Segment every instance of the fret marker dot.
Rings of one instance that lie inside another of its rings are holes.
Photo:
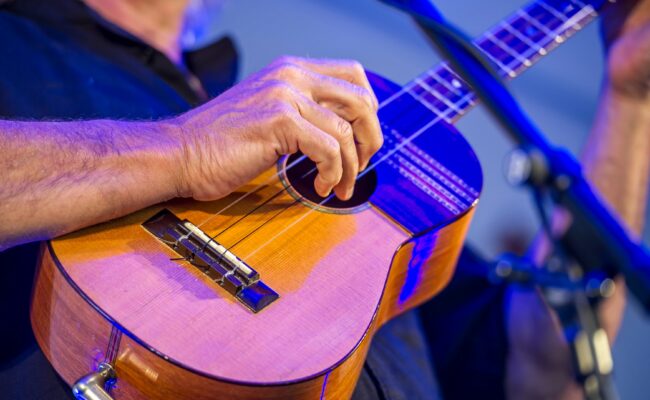
[[[539,49],[539,54],[542,55],[546,55],[547,53],[547,51],[546,50],[542,48],[543,49]]]
[[[530,60],[526,59],[526,61],[525,59],[523,63],[526,67],[530,67],[532,64]]]
[[[451,82],[452,86],[456,88],[461,88],[462,85],[461,84],[457,79],[453,79]]]
[[[565,39],[560,36],[556,36],[555,39],[556,42],[558,43],[562,43],[564,40]]]

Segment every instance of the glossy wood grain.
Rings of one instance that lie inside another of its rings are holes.
[[[106,353],[112,326],[123,332],[115,363],[119,383],[112,391],[117,399],[347,399],[353,392],[374,333],[388,319],[423,302],[441,290],[451,278],[479,192],[459,215],[452,215],[403,176],[382,166],[378,171],[379,183],[367,209],[346,215],[319,212],[295,202],[274,177],[277,171],[273,168],[223,200],[205,203],[183,200],[161,205],[54,240],[45,249],[34,292],[32,321],[39,345],[64,380],[70,384],[94,369]],[[140,224],[164,207],[197,225],[258,271],[264,282],[280,294],[279,299],[256,315],[250,312],[189,263],[173,260],[177,255],[142,228]],[[439,170],[451,180],[460,177],[480,191],[482,172],[470,147],[452,127],[445,124],[428,132],[438,143],[447,143],[448,154],[425,143],[418,144],[431,155],[447,161],[447,170]],[[370,79],[380,99],[400,88],[373,74]],[[232,206],[227,206],[262,184],[263,188]],[[255,207],[278,193],[277,197],[259,209]]]
[[[193,353],[181,360],[185,366],[170,362],[162,355],[142,345],[143,336],[123,337],[116,364],[119,383],[113,394],[119,399],[153,398],[202,399],[228,398],[239,399],[306,399],[321,398],[344,399],[350,396],[355,386],[372,336],[383,322],[428,298],[443,286],[452,274],[457,256],[462,244],[462,236],[472,216],[468,213],[456,222],[416,238],[409,239],[403,232],[395,232],[407,241],[398,247],[391,268],[387,268],[378,288],[379,297],[356,300],[372,304],[373,310],[363,316],[342,296],[322,310],[344,307],[357,312],[358,325],[365,325],[359,335],[352,335],[349,331],[337,330],[330,347],[304,345],[310,328],[301,323],[310,317],[284,319],[271,328],[289,335],[299,330],[302,340],[282,349],[291,360],[291,353],[298,354],[300,359],[296,368],[304,370],[313,363],[315,357],[326,357],[334,349],[348,346],[331,365],[317,373],[300,377],[290,384],[282,380],[270,386],[260,386],[258,382],[234,384],[217,375],[207,376],[193,372],[185,367],[199,365],[214,354],[206,350],[205,355],[197,356]],[[66,381],[70,383],[89,371],[101,360],[109,335],[111,322],[103,316],[81,295],[73,282],[68,281],[72,276],[66,276],[61,264],[60,248],[55,259],[52,253],[58,243],[46,249],[36,285],[32,316],[37,339],[48,358]],[[224,346],[243,349],[247,346],[263,354],[263,345],[278,350],[278,342],[239,343],[235,337],[221,338]],[[192,348],[197,342],[181,342],[181,326],[174,323],[173,328],[158,331],[158,336]],[[201,329],[210,330],[222,322],[204,318],[185,328],[193,332]],[[270,365],[268,372],[250,366],[248,373],[256,373],[260,376],[278,376],[277,370]],[[414,273],[420,283],[407,297],[402,296]],[[429,255],[420,269],[412,262],[414,253]],[[312,318],[328,321],[328,315],[318,311]],[[384,219],[370,208],[366,213],[372,213],[374,222]],[[232,362],[229,358],[211,359],[223,365]],[[143,293],[153,290],[154,283],[146,290],[141,286],[138,290]],[[201,345],[208,347],[213,344],[204,339]],[[157,313],[151,312],[148,319],[158,318]],[[231,307],[241,307],[238,303],[228,302]],[[156,338],[148,337],[148,342],[155,342]],[[128,331],[128,335],[135,335],[135,331]],[[320,296],[317,289],[313,296]],[[302,302],[314,301],[313,297]],[[134,312],[131,306],[126,312]],[[311,332],[315,337],[321,333]],[[209,325],[198,326],[201,322]]]
[[[395,249],[409,237],[406,233],[372,208],[353,215],[339,215],[314,212],[302,205],[296,205],[268,223],[231,251],[245,260],[260,273],[264,282],[278,292],[281,298],[259,314],[251,314],[222,289],[187,263],[169,260],[176,256],[139,225],[157,210],[150,210],[53,242],[52,247],[71,280],[101,309],[134,335],[164,355],[201,373],[227,380],[260,384],[288,382],[319,374],[344,358],[365,333],[379,301]],[[293,197],[282,195],[250,217],[247,224],[238,224],[217,239],[229,247],[279,209],[293,203]],[[247,198],[229,215],[219,215],[202,228],[211,235],[228,225],[244,211],[255,207]],[[190,210],[189,204],[180,202],[168,207],[182,218],[198,223],[208,217],[206,211]],[[266,242],[292,222],[306,214],[308,215],[289,230],[265,246]],[[260,196],[269,196],[281,189],[280,183],[261,191]],[[208,206],[212,209],[220,209],[232,199],[226,199]]]

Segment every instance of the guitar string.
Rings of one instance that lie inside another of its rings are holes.
[[[215,218],[250,195],[258,191],[272,182],[277,178],[279,179],[281,175],[281,172],[276,172],[265,181],[248,192],[247,192],[208,218],[197,226],[199,228],[210,222]],[[391,103],[396,99],[407,92],[415,86],[417,82],[413,80],[379,104],[378,108],[381,109]],[[285,167],[284,171],[288,171],[301,162],[308,158],[304,155],[293,161],[290,165]],[[425,75],[428,71],[427,71],[421,75]]]
[[[200,228],[218,216],[250,195],[256,192],[265,187],[272,182],[275,178],[279,178],[279,173],[275,173],[257,186],[244,194],[232,202],[227,205],[216,213],[212,215],[205,220],[196,227]],[[287,171],[307,157],[303,155],[294,161],[284,169]]]
[[[202,248],[203,252],[211,242],[212,242],[218,237],[239,223],[259,209],[270,202],[289,189],[288,185],[282,189],[278,191],[269,198],[252,209],[232,223],[208,239],[210,240],[206,242]],[[300,180],[306,177],[318,169],[315,167],[308,171],[299,178]]]
[[[444,113],[436,113],[437,117],[428,123],[413,134],[398,144],[396,147],[369,166],[368,168],[358,175],[355,181],[359,180],[369,172],[402,148],[410,143],[435,124],[447,116],[453,110],[449,107]],[[282,235],[317,209],[317,207],[312,207],[304,214],[299,218],[286,226],[272,237],[243,258],[250,258],[273,241],[278,239]],[[459,104],[475,95],[471,90],[455,104]],[[317,204],[321,206],[334,197],[333,193]],[[404,87],[407,91],[415,85],[411,84]],[[554,36],[559,34],[559,28],[553,31]],[[297,200],[287,208],[291,207],[299,201]],[[241,240],[231,247],[231,248],[243,241]],[[417,82],[418,78],[410,83]],[[278,215],[274,215],[271,219],[275,218]],[[429,73],[428,69],[425,74]],[[545,39],[549,38],[547,35]],[[259,229],[258,227],[255,231]]]
[[[252,231],[243,236],[243,237],[220,253],[217,263],[221,262],[226,253],[229,253],[232,248],[260,229],[280,214],[293,206],[294,205],[305,197],[301,196],[297,199],[295,199],[293,203],[281,210],[270,218],[266,220],[260,225]],[[271,199],[266,201],[242,217],[237,221],[210,239],[203,248],[204,251],[208,244],[214,240],[218,236],[245,218],[257,209],[267,203],[274,198],[288,189],[288,186],[277,192]],[[303,175],[300,179],[304,178],[318,169],[315,167]],[[234,274],[239,268],[236,264],[233,269],[226,274]],[[221,279],[222,282],[226,277],[225,275]]]
[[[220,215],[252,194],[256,193],[271,183],[275,183],[275,179],[280,179],[282,171],[278,171],[254,188],[245,193],[227,205],[216,213],[212,215],[198,225],[196,225],[199,229],[215,219]],[[405,93],[409,93],[410,89],[417,85],[417,81],[413,80],[379,104],[378,108],[381,109],[391,103]],[[302,155],[284,169],[285,172],[307,159],[306,155]],[[177,238],[176,243],[178,243],[189,238],[191,234],[191,231]],[[214,236],[203,246],[203,250],[213,241],[216,236]],[[272,200],[273,199],[268,199],[259,206],[253,207],[256,209]],[[428,70],[422,74],[419,76],[425,76],[428,72]],[[235,222],[240,222],[244,218],[240,218]],[[244,217],[250,215],[251,211],[249,211]],[[281,192],[285,191],[289,187],[285,187]],[[222,234],[225,231],[221,231],[218,235]],[[229,228],[235,225],[233,223]]]
[[[256,193],[268,185],[275,181],[276,178],[280,179],[282,171],[278,171],[257,186],[251,190],[245,193],[205,220],[196,226],[201,228],[220,215],[252,194]],[[202,247],[203,251],[217,237],[238,223],[258,209],[271,201],[279,194],[287,190],[290,186],[286,186],[259,205],[256,206],[229,226],[210,238]],[[407,92],[418,83],[414,80],[380,103],[378,108],[381,109],[392,102],[403,94]],[[284,168],[284,173],[308,158],[304,154]],[[191,237],[191,231],[185,234],[180,236],[174,243],[178,243]],[[313,168],[300,178],[312,173],[315,168]],[[422,75],[429,73],[426,70]],[[293,206],[292,203],[289,207]],[[227,248],[224,253],[228,250]]]
[[[430,72],[440,68],[446,68],[455,75],[454,78],[458,78],[456,73],[452,69],[448,68],[448,62],[442,62],[436,66],[427,70],[396,92],[380,103],[378,108],[380,109],[389,104],[406,93],[409,93],[411,89],[418,85],[418,80],[426,80],[426,76],[431,76]],[[209,217],[197,226],[199,228],[210,222],[215,218],[250,195],[255,193],[275,179],[280,177],[280,173],[276,173],[270,177],[264,182],[235,200],[216,213]],[[287,171],[307,158],[303,155],[284,169]],[[545,38],[551,41],[550,36],[545,34]],[[557,35],[556,30],[552,30],[552,34]],[[434,77],[436,83],[440,83],[437,78]]]
[[[359,174],[355,180],[358,180],[364,176],[402,148],[410,143],[434,125],[442,120],[447,115],[438,115],[438,116],[398,144],[393,149],[366,168],[363,172]],[[252,252],[241,258],[242,259],[246,258],[248,259],[272,242],[278,239],[279,237],[316,210],[317,210],[317,207],[312,207],[300,217],[295,220],[258,247]],[[321,206],[334,197],[334,192],[320,202],[319,201],[318,206]],[[474,95],[475,94],[470,92],[462,98],[464,99]],[[297,203],[298,199],[296,202],[287,208],[288,209]],[[453,110],[449,109],[444,114],[446,114]]]
[[[401,143],[357,176],[356,181],[363,177],[367,173],[400,149],[409,143],[431,126],[447,116],[447,114],[453,111],[452,109],[448,109],[441,113],[436,113],[437,117],[426,125],[413,135]],[[407,92],[410,94],[410,90],[417,85],[422,76],[431,76],[429,72],[437,70],[435,66],[422,74],[383,101],[379,106],[379,110]],[[202,226],[249,195],[258,191],[270,181],[280,177],[279,171],[257,187],[242,196],[211,217],[199,225]],[[244,219],[255,211],[275,198],[281,193],[287,190],[287,186],[261,204],[257,206],[233,223],[209,239],[211,241]],[[226,252],[240,243],[280,214],[298,203],[303,198],[302,196],[290,205],[241,238],[227,249]],[[307,158],[303,155],[286,167],[284,171],[287,171]],[[469,92],[454,104],[458,104],[472,97],[475,93]],[[332,194],[317,204],[322,205],[331,199],[335,195]],[[305,215],[295,222],[281,231],[280,234],[307,216]],[[263,247],[280,235],[278,233],[261,247]],[[316,168],[313,168],[300,178],[301,179],[313,172]],[[443,62],[438,67],[444,68],[447,64]],[[434,77],[436,83],[441,84],[438,79]],[[257,251],[246,256],[249,257]],[[411,94],[417,101],[417,98]],[[313,209],[306,214],[311,213]]]
[[[292,203],[286,206],[232,244],[221,252],[218,261],[220,261],[226,253],[230,252],[234,247],[241,243],[281,214],[294,206],[304,199],[304,196],[300,195]],[[267,204],[280,194],[288,190],[290,186],[287,186],[277,192],[267,200],[260,204],[233,223],[216,234],[203,246],[203,250],[217,237],[224,233],[250,215],[256,210]],[[360,174],[356,177],[355,182],[364,176],[371,170],[386,159],[399,150],[411,141],[407,139],[387,154],[372,164]],[[436,117],[421,129],[424,131],[441,120],[446,119],[448,113],[456,112],[452,107],[441,113],[435,113]],[[332,193],[319,202],[317,206],[322,206],[328,201],[332,199],[336,194]],[[303,179],[318,169],[314,166],[312,169],[301,176],[299,180]],[[473,93],[469,92],[458,101],[461,103],[474,95]],[[306,217],[304,214],[300,219],[286,228],[289,228],[297,223]],[[267,242],[269,242],[280,235],[276,235]],[[312,208],[307,214],[311,213],[316,208]],[[262,247],[266,246],[269,243],[264,243]],[[422,132],[415,132],[418,136]],[[281,233],[288,229],[284,229]],[[411,140],[415,139],[414,136]],[[304,159],[304,156],[300,158]]]
[[[360,179],[384,161],[410,143],[434,125],[447,116],[451,112],[455,110],[448,108],[444,113],[438,113],[433,110],[437,117],[422,127],[412,135],[398,144],[395,148],[370,165],[366,170],[361,173],[356,177],[355,182]],[[274,241],[317,209],[313,207],[299,218],[288,225],[260,246],[243,258],[250,258],[264,248],[270,243]],[[221,253],[221,258],[231,249],[241,243],[275,218],[298,203],[305,197],[301,196],[290,205],[282,209],[253,230],[240,239]],[[399,97],[405,92],[409,93],[410,89],[417,84],[418,78],[387,99],[386,104]],[[249,212],[214,237],[224,232],[248,216],[257,209],[270,201],[278,195],[286,190],[286,188],[277,193],[269,199]],[[334,197],[334,193],[332,193],[317,204],[321,206],[330,200]],[[252,192],[258,191],[264,184],[245,194],[234,202],[236,203],[246,197]],[[302,156],[289,166],[286,171],[306,158]],[[470,90],[461,100],[461,102],[475,95]],[[299,179],[301,179],[313,172],[317,168],[313,168]],[[231,207],[235,203],[231,203],[216,215]],[[276,173],[272,178],[279,177],[280,173]],[[412,96],[417,102],[418,98],[411,93]],[[228,273],[235,273],[236,268]],[[429,69],[424,73],[429,75]],[[456,117],[462,114],[458,112]],[[204,221],[201,226],[208,222]],[[381,104],[380,108],[385,104]]]
[[[257,210],[269,203],[279,196],[283,192],[287,191],[291,186],[286,185],[263,202],[257,205],[252,209],[232,223],[209,238],[209,239],[202,247],[203,252],[214,240],[249,216]],[[220,254],[220,259],[231,249],[257,231],[284,211],[296,205],[301,200],[305,198],[299,194],[299,198],[271,217],[256,228],[239,239]],[[252,192],[256,192],[268,183],[273,179],[281,176],[281,171],[272,176],[264,183],[237,199],[235,203],[248,196]],[[416,101],[421,101],[410,92],[410,88],[418,84],[419,78],[416,78],[412,83],[404,86],[399,92],[405,92],[411,95]],[[305,160],[306,156],[302,155],[283,170],[286,172],[292,167]],[[397,92],[380,104],[379,109],[391,102],[399,96]],[[234,203],[228,206],[199,225],[199,227],[203,226],[222,212],[233,205]],[[298,183],[318,168],[314,167],[298,178]],[[448,111],[454,111],[450,109],[444,113],[434,112],[438,118],[438,120],[443,119]],[[188,238],[190,234],[188,231],[188,234],[181,236],[178,241]],[[425,71],[423,75],[429,73],[429,71]],[[359,175],[355,182],[361,177]],[[465,98],[460,99],[461,103]],[[323,200],[319,205],[324,203]],[[404,113],[400,113],[398,116]]]
[[[435,80],[436,83],[441,84],[442,77],[439,79],[431,76],[430,72],[440,68],[446,68],[453,73],[448,67],[446,62],[443,62],[438,65],[424,72],[380,103],[378,107],[380,110],[405,94],[409,94],[414,99],[420,103],[424,101],[415,96],[411,91],[415,86],[418,86],[418,81],[431,77]],[[262,183],[244,194],[196,226],[199,228],[203,227],[227,210],[246,198],[250,195],[255,193],[281,177],[282,171],[278,171]],[[303,161],[308,160],[306,156],[302,155],[289,165],[285,167],[283,171],[286,172]],[[210,243],[215,238],[225,232],[221,231],[210,239]],[[273,199],[268,199],[263,203],[253,209],[257,209]],[[466,96],[457,101],[458,104],[462,103],[466,98]],[[447,112],[442,113],[433,111],[437,116],[441,116]],[[179,238],[179,240],[185,239],[190,236],[187,234]],[[287,191],[287,186],[279,192]],[[239,218],[236,223],[240,222],[244,218]],[[235,224],[231,224],[227,229],[231,228]],[[244,217],[248,216],[251,212],[249,211]]]

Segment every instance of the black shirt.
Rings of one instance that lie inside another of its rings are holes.
[[[202,103],[206,99],[190,85],[191,76],[197,77],[208,97],[215,97],[234,83],[237,73],[237,55],[231,39],[225,38],[202,49],[184,54],[185,70],[178,67],[162,54],[133,36],[106,21],[78,0],[14,0],[0,7],[0,119],[157,119],[176,115]],[[469,251],[464,251],[458,272],[448,289],[419,310],[397,318],[379,331],[374,339],[355,394],[354,399],[435,399],[439,396],[430,360],[435,360],[440,388],[446,398],[502,398],[506,343],[502,310],[503,288],[490,286],[485,278],[485,265]],[[29,322],[29,301],[38,243],[16,247],[0,254],[0,386],[3,398],[69,398],[68,391],[44,361],[34,342]],[[20,377],[40,378],[41,382],[28,388]],[[41,361],[31,362],[35,356]]]

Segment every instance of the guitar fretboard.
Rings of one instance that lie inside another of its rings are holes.
[[[440,207],[439,212],[458,215],[468,209],[478,197],[479,189],[463,179],[462,168],[448,168],[434,157],[446,157],[439,151],[428,148],[434,155],[422,150],[419,146],[429,142],[418,143],[417,138],[429,132],[436,132],[436,124],[440,121],[452,123],[471,108],[477,100],[472,90],[446,63],[442,63],[412,81],[380,104],[379,116],[385,140],[383,148],[373,157],[373,168],[385,161],[387,166],[411,183]],[[473,42],[491,61],[500,75],[506,79],[512,79],[531,66],[550,51],[597,17],[597,11],[605,0],[538,0],[525,6],[492,28]],[[443,140],[448,136],[440,135],[435,140]],[[439,148],[444,148],[446,143],[441,143]],[[388,201],[384,206],[391,207]]]
[[[527,69],[553,49],[597,17],[597,10],[603,1],[571,0],[537,0],[523,7],[476,39],[473,44],[489,58],[500,75],[507,79],[512,79]],[[463,114],[475,104],[476,99],[471,89],[450,67],[446,62],[427,71],[405,86],[403,90],[394,96],[410,96],[443,120],[450,123]]]

